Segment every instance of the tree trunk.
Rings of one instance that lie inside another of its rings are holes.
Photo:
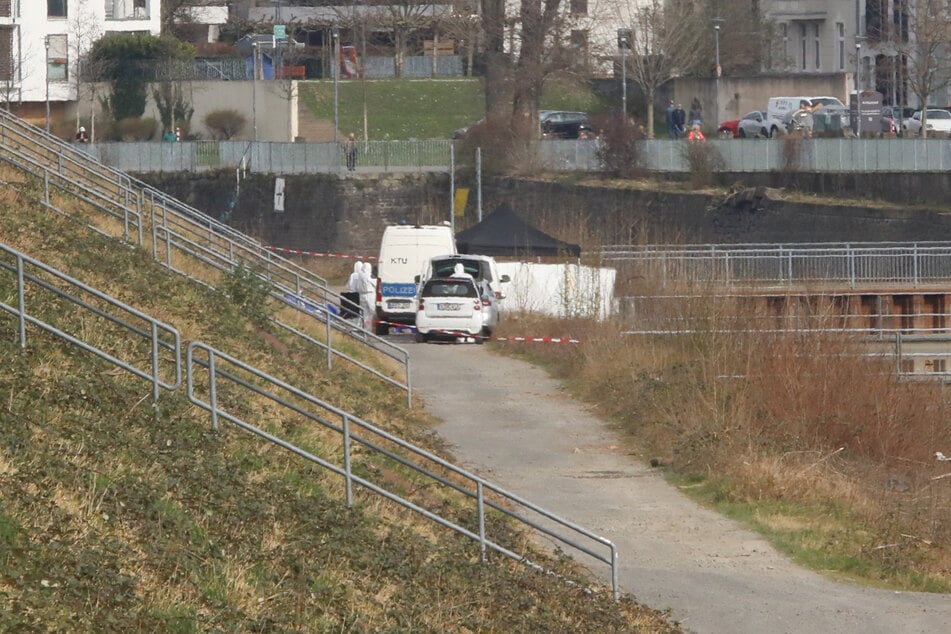
[[[544,73],[543,62],[544,46],[546,30],[543,19],[540,6],[536,0],[522,0],[520,13],[521,21],[521,44],[518,62],[515,69],[513,107],[513,130],[519,138],[527,141],[537,136],[538,116],[537,112],[542,94]]]
[[[647,105],[647,121],[646,130],[648,139],[654,139],[654,103],[655,91],[653,87],[648,87],[645,94]]]
[[[509,115],[507,106],[509,94],[508,79],[509,74],[508,59],[504,52],[504,0],[483,0],[482,11],[483,31],[485,35],[485,61],[486,65],[485,88],[485,106],[487,120]]]

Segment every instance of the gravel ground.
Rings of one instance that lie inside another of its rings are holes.
[[[757,535],[689,500],[637,457],[625,454],[610,429],[583,405],[571,399],[542,369],[492,353],[482,346],[467,344],[415,344],[407,337],[398,338],[411,353],[413,385],[426,409],[444,421],[435,431],[452,445],[457,461],[494,482],[613,541],[618,547],[622,590],[655,609],[671,609],[672,615],[689,632],[721,634],[840,633],[934,633],[951,631],[951,596],[878,590],[837,583],[796,566]],[[609,582],[610,572],[603,566],[591,568]]]

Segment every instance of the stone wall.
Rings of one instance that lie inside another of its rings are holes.
[[[560,183],[495,177],[483,185],[483,213],[488,214],[501,202],[509,202],[526,220],[560,239],[579,244],[589,253],[604,244],[657,243],[699,243],[951,240],[951,216],[927,207],[895,209],[886,205],[834,205],[784,200],[782,192],[759,186],[729,200],[725,196],[691,192],[661,192],[578,183]],[[402,222],[432,224],[448,220],[449,176],[409,174],[340,178],[334,175],[286,176],[284,213],[273,212],[274,176],[250,175],[242,180],[235,210],[229,214],[229,203],[235,191],[235,173],[226,170],[218,173],[142,175],[143,179],[174,196],[274,246],[311,251],[375,254],[385,225]],[[470,193],[466,216],[456,220],[457,231],[475,223],[474,192]],[[909,187],[925,187],[924,181],[914,181]],[[935,174],[946,189],[948,178]]]

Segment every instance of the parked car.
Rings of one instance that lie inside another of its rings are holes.
[[[423,284],[417,297],[416,340],[422,342],[439,338],[445,339],[474,338],[476,342],[481,343],[484,335],[488,335],[497,324],[498,314],[497,301],[485,282],[479,283],[468,277],[432,278]],[[492,314],[486,315],[486,310]]]
[[[943,109],[934,109],[928,108],[925,125],[929,136],[934,135],[947,136],[951,136],[951,112]],[[904,127],[908,135],[921,136],[922,122],[922,111],[918,110],[911,118],[906,120]]]
[[[718,137],[722,139],[739,138],[738,127],[740,119],[726,121],[721,123],[717,130]]]
[[[595,133],[585,112],[559,111],[540,111],[539,121],[542,137],[552,139],[575,139],[582,138]]]
[[[738,123],[738,132],[737,136],[740,138],[756,138],[769,136],[769,128],[766,111],[754,111],[745,115]]]

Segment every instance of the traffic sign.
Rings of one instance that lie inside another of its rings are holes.
[[[286,25],[273,25],[273,37],[277,40],[283,40],[287,38],[286,31]]]

